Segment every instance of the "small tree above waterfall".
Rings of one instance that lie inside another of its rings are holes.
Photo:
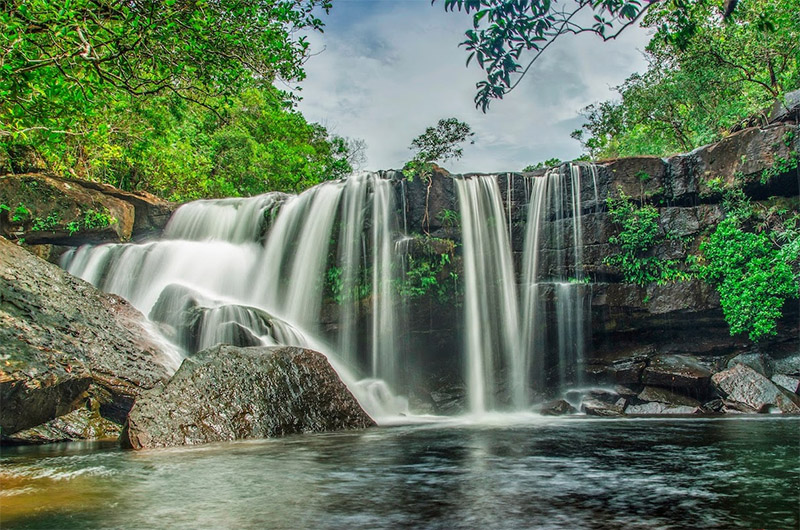
[[[410,149],[416,151],[412,160],[406,163],[403,169],[404,174],[410,178],[415,174],[426,176],[430,174],[433,162],[444,162],[448,160],[461,158],[463,154],[462,144],[468,140],[473,144],[474,133],[468,124],[455,118],[439,119],[436,126],[428,127],[425,132],[412,140]]]

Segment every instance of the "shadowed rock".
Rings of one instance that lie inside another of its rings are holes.
[[[322,354],[306,349],[291,347],[261,347],[243,348],[221,345],[203,351],[186,360],[168,383],[140,396],[130,413],[122,441],[135,449],[196,444],[252,438],[264,438],[299,433],[364,428],[374,425],[374,421],[365,413]]]
[[[3,437],[36,426],[68,413],[85,403],[90,390],[104,417],[122,423],[134,399],[141,391],[167,379],[170,370],[164,366],[170,361],[144,328],[145,318],[129,304],[117,296],[103,293],[87,283],[36,257],[20,247],[0,238],[0,355],[3,361],[0,367],[0,427]]]

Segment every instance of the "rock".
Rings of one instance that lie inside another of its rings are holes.
[[[121,426],[100,416],[99,411],[90,409],[84,406],[73,411],[41,425],[14,434],[4,439],[4,443],[23,444],[38,444],[60,442],[88,440],[117,439],[122,431]]]
[[[629,405],[625,410],[625,415],[656,415],[679,414],[694,414],[699,412],[701,408],[683,405],[679,405],[657,402],[642,403],[644,404]]]
[[[144,317],[128,303],[117,296],[103,293],[89,284],[34,256],[18,246],[0,237],[0,401],[0,426],[3,436],[8,436],[71,412],[85,402],[90,387],[95,387],[103,417],[122,423],[135,398],[141,391],[167,379],[171,360],[159,344],[151,340]]]
[[[623,398],[619,398],[615,403],[611,404],[595,399],[589,398],[591,399],[585,399],[581,404],[581,410],[588,415],[608,417],[623,415],[627,401]]]
[[[540,415],[547,416],[558,416],[577,413],[577,410],[573,406],[563,399],[555,400],[544,403],[537,407]]]
[[[263,438],[299,433],[364,428],[374,425],[374,421],[365,413],[322,354],[297,347],[265,347],[243,348],[221,345],[203,351],[185,360],[173,377],[165,384],[144,393],[137,399],[129,415],[122,438],[124,443],[136,449],[195,444],[251,438]]]
[[[627,400],[614,392],[603,390],[591,390],[585,396],[581,403],[581,411],[588,415],[601,416],[619,416],[623,414]]]
[[[777,189],[775,183],[760,184],[761,176],[765,170],[771,169],[779,158],[789,159],[796,146],[786,144],[786,134],[797,130],[797,125],[787,123],[764,128],[753,127],[736,132],[716,143],[701,147],[690,153],[675,156],[668,160],[669,172],[672,176],[673,199],[677,201],[688,201],[689,197],[697,194],[702,197],[712,197],[715,193],[709,185],[711,179],[721,179],[725,184],[732,185],[739,179],[748,183],[746,190],[750,195],[765,198],[771,195],[797,195],[796,180],[779,183]]]
[[[607,371],[613,378],[616,383],[625,384],[637,384],[641,381],[641,377],[646,365],[645,361],[638,359],[624,359],[624,360],[613,362]]]
[[[800,354],[795,354],[783,358],[777,359],[773,362],[773,370],[776,374],[800,376]]]
[[[707,387],[712,372],[694,357],[687,355],[660,355],[652,358],[649,364],[644,370],[643,381],[646,385],[652,385],[670,388],[693,388],[703,390]]]
[[[257,308],[211,300],[189,288],[175,283],[164,288],[150,312],[149,317],[152,321],[161,324],[161,331],[170,340],[191,354],[218,344],[226,344],[242,347],[264,345],[265,340],[272,344],[286,344],[297,343],[298,331],[286,322]]]
[[[128,193],[107,185],[74,179],[65,179],[42,173],[0,176],[0,202],[10,207],[10,211],[0,212],[0,235],[10,239],[19,239],[30,245],[66,245],[77,246],[88,243],[120,242],[155,234],[165,226],[174,208],[172,204],[145,193]]]
[[[773,361],[769,356],[762,353],[748,353],[744,354],[740,354],[729,360],[726,367],[731,368],[737,364],[740,363],[753,369],[768,378],[772,376],[773,372]]]
[[[671,405],[687,407],[695,409],[700,407],[700,402],[692,398],[674,393],[662,388],[647,386],[637,396],[639,400],[647,402],[654,402]]]
[[[447,415],[459,414],[465,412],[467,394],[466,389],[463,385],[453,384],[446,384],[429,393],[433,405],[433,409],[436,414]]]
[[[786,389],[797,395],[800,390],[800,379],[791,376],[776,374],[771,377],[771,381],[777,385]]]
[[[800,397],[790,393],[785,389],[776,385],[764,376],[746,365],[740,363],[724,371],[714,374],[711,379],[713,384],[725,397],[727,402],[742,404],[746,407],[758,412],[768,412],[772,408],[776,408],[784,413],[800,414]]]
[[[783,101],[776,101],[771,110],[769,118],[769,123],[785,122],[792,121],[796,122],[800,121],[800,90],[795,90],[784,95]]]

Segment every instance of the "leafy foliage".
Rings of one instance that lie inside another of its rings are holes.
[[[619,189],[619,198],[609,197],[606,202],[612,222],[620,226],[619,235],[609,237],[609,243],[619,246],[619,252],[606,257],[604,264],[617,268],[622,272],[625,282],[643,286],[653,282],[661,284],[668,282],[689,279],[689,274],[682,269],[679,260],[664,260],[654,255],[654,249],[665,242],[670,236],[661,230],[659,223],[659,211],[651,205],[645,204],[640,206]]]
[[[0,121],[3,125],[2,135],[22,135],[36,130],[55,135],[74,132],[84,115],[103,108],[104,102],[118,98],[122,92],[140,97],[170,93],[210,106],[218,106],[220,96],[236,94],[255,80],[268,83],[275,79],[294,80],[303,78],[302,65],[307,55],[308,42],[296,32],[303,28],[317,30],[323,27],[313,8],[330,9],[328,0],[223,0],[214,2],[187,0],[143,0],[135,2],[120,2],[108,0],[73,0],[62,2],[43,0],[8,0],[0,6],[0,87]]]
[[[592,105],[583,110],[587,123],[573,134],[595,158],[647,155],[663,155],[692,149],[719,139],[730,131],[751,123],[751,119],[783,94],[800,86],[800,0],[751,0],[741,3],[726,23],[720,23],[718,14],[722,8],[722,1],[695,2],[684,13],[684,24],[692,27],[691,33],[678,38],[672,30],[674,14],[668,2],[653,4],[642,24],[657,31],[645,50],[649,65],[645,73],[632,75],[617,89],[622,99]]]
[[[534,165],[529,165],[522,169],[523,172],[529,172],[538,169],[548,168],[557,166],[563,163],[561,159],[555,158],[551,158],[544,161],[541,161]]]
[[[693,20],[689,15],[695,3],[690,0],[671,0],[664,2],[653,0],[568,0],[561,3],[551,0],[443,0],[445,11],[462,11],[473,14],[473,29],[466,31],[466,39],[460,44],[469,52],[467,66],[474,59],[486,74],[486,79],[477,83],[476,106],[486,112],[492,99],[499,99],[515,88],[541,54],[560,36],[593,33],[605,41],[614,39],[629,26],[635,23],[654,5],[663,4],[670,14],[670,20],[664,22],[664,30],[678,42],[684,42],[694,31]],[[532,54],[525,66],[521,63],[526,53]]]
[[[787,299],[800,297],[800,214],[796,204],[785,204],[776,198],[772,206],[752,202],[745,196],[740,187],[721,188],[726,218],[717,227],[714,233],[700,246],[701,258],[697,268],[700,277],[715,287],[719,293],[721,305],[732,334],[747,333],[751,340],[757,341],[776,333],[777,320],[782,316],[782,307]]]
[[[251,88],[230,99],[226,106],[214,112],[173,95],[145,99],[126,96],[101,112],[84,120],[86,134],[67,136],[56,142],[37,136],[0,147],[26,146],[35,152],[42,165],[59,174],[106,182],[126,190],[144,190],[175,201],[212,197],[253,195],[273,190],[297,192],[327,179],[342,177],[350,173],[353,153],[350,149],[357,141],[330,135],[324,127],[307,122],[276,89],[268,87],[263,89]]]
[[[186,0],[145,0],[129,3],[95,0],[52,2],[41,0],[13,0],[0,4],[0,112],[0,155],[7,160],[6,171],[19,172],[44,168],[61,175],[104,181],[127,190],[145,190],[176,201],[208,197],[251,195],[271,190],[300,191],[325,179],[346,176],[355,164],[363,163],[364,142],[330,135],[324,127],[307,122],[294,108],[294,98],[273,88],[273,81],[289,82],[302,79],[309,46],[301,30],[321,30],[322,22],[316,15],[331,8],[329,0],[222,0],[214,2]]]
[[[797,264],[800,253],[800,240],[795,226],[789,242],[779,249],[775,247],[766,232],[757,233],[744,231],[740,221],[734,217],[729,217],[720,223],[708,241],[701,246],[705,264],[700,269],[701,277],[716,287],[720,295],[721,305],[732,334],[747,333],[750,339],[755,341],[776,333],[776,322],[781,316],[781,310],[787,298],[797,298],[800,291],[800,277],[797,273]]]

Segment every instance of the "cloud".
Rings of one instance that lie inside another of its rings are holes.
[[[610,88],[623,82],[628,75],[646,66],[640,51],[649,39],[643,30],[631,28],[619,40],[607,43],[587,35],[565,38],[550,47],[515,91],[501,101],[495,101],[485,115],[473,107],[474,86],[483,74],[475,65],[465,68],[466,52],[458,46],[471,20],[462,13],[445,13],[441,5],[422,2],[336,2],[324,34],[309,35],[313,51],[322,51],[306,63],[307,78],[302,84],[300,109],[309,120],[321,122],[336,134],[366,139],[369,169],[399,168],[412,155],[408,148],[412,139],[441,118],[454,116],[470,124],[476,133],[476,144],[465,147],[463,159],[445,165],[454,172],[518,170],[528,164],[554,157],[569,159],[580,155],[580,145],[569,137],[570,132],[580,126],[579,110],[593,102],[614,97]]]

